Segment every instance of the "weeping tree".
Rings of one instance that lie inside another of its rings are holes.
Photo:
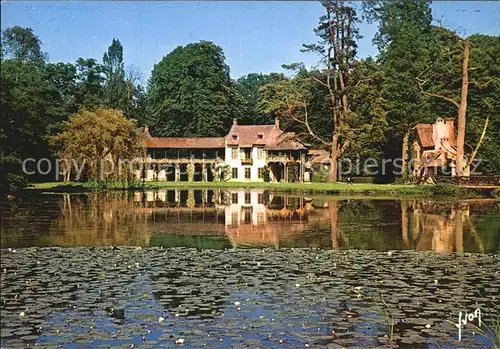
[[[50,142],[57,151],[60,158],[67,160],[63,165],[83,168],[84,176],[89,180],[126,180],[131,179],[132,169],[130,163],[134,158],[144,156],[144,149],[143,136],[136,125],[134,120],[127,119],[121,111],[114,109],[98,108],[94,110],[81,109],[65,122],[60,133],[51,137]],[[70,171],[66,167],[67,180],[70,176]]]

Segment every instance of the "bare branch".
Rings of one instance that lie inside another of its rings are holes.
[[[450,97],[445,96],[438,94],[428,92],[424,91],[423,86],[422,80],[417,77],[417,80],[419,80],[418,84],[420,89],[423,94],[433,97],[440,98],[449,102],[455,105],[457,108],[458,109],[460,108],[460,104],[457,101]]]
[[[476,155],[482,143],[486,133],[487,128],[489,121],[489,116],[488,116],[485,121],[485,124],[481,135],[477,145],[471,156],[467,162],[465,166],[465,168],[468,168],[472,162]]]
[[[315,81],[328,88],[329,86],[328,84],[322,81],[314,76],[310,77]]]
[[[303,125],[305,126],[307,130],[309,135],[320,142],[325,145],[330,145],[330,142],[328,142],[323,139],[316,134],[311,128],[308,121],[308,116],[307,103],[308,102],[304,101],[304,117],[305,121],[297,117],[292,114],[290,114],[290,118],[298,123]]]
[[[423,91],[421,91],[425,94],[432,97],[440,98],[449,102],[453,104],[457,107],[457,110],[460,106],[459,103],[452,98],[448,97],[438,94],[431,93]]]
[[[492,81],[496,81],[496,80],[500,82],[500,79],[499,79],[495,77],[493,78],[492,78],[486,82],[481,84],[475,81],[476,80],[470,81],[470,84],[473,84],[480,88],[484,88],[488,86]]]

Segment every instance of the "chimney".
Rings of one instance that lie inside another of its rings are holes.
[[[148,125],[145,125],[144,128],[144,133],[147,137],[151,137],[150,132],[149,134],[149,129]]]
[[[234,118],[233,121],[233,125],[238,125],[238,123],[236,118]]]
[[[275,119],[275,124],[276,128],[280,129],[279,128],[280,126],[279,123],[279,119],[277,116]]]
[[[453,118],[446,118],[445,121],[446,129],[447,133],[446,137],[450,139],[450,140],[455,139],[456,139],[455,134],[455,127],[454,123],[455,119]]]

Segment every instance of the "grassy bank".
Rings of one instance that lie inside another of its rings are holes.
[[[483,191],[462,188],[452,185],[408,185],[386,184],[356,183],[357,184],[337,183],[297,183],[235,182],[165,182],[141,182],[131,183],[103,182],[99,183],[91,182],[86,183],[76,182],[55,182],[37,183],[32,185],[28,189],[33,190],[59,192],[81,192],[99,190],[136,190],[168,188],[195,189],[250,188],[269,189],[277,192],[294,193],[309,193],[333,195],[340,195],[401,196],[436,197],[469,197],[488,196],[491,194]]]

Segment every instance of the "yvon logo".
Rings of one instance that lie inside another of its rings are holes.
[[[481,327],[481,312],[480,308],[478,308],[472,312],[468,313],[467,311],[465,312],[459,311],[458,324],[455,325],[458,327],[459,332],[458,336],[458,340],[461,341],[462,327],[466,325],[467,325],[467,323],[476,320],[474,319],[478,319],[478,327]]]

